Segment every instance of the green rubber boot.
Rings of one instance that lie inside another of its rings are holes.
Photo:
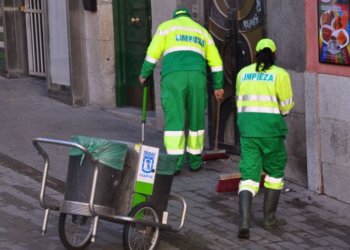
[[[282,190],[277,190],[265,188],[264,205],[264,215],[263,228],[272,228],[284,226],[287,224],[287,221],[283,219],[276,219],[275,214],[277,209],[279,198],[281,191]]]
[[[249,233],[250,225],[251,208],[252,202],[252,197],[253,197],[251,192],[246,190],[244,190],[239,193],[239,213],[240,217],[239,224],[239,230],[237,236],[238,238],[243,239],[248,239],[250,236],[250,231]]]

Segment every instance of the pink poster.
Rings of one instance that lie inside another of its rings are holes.
[[[349,54],[350,56],[349,32],[350,34],[349,11],[349,4],[350,0],[318,0],[319,45],[319,62],[324,63],[329,63],[343,65],[350,65]]]

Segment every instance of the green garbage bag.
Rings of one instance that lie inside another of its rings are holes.
[[[175,170],[178,159],[178,156],[174,155],[171,155],[161,152],[159,154],[158,160],[156,173],[162,175],[174,175]]]
[[[123,170],[126,154],[128,150],[128,146],[126,144],[114,141],[103,139],[91,137],[73,135],[71,138],[72,141],[86,148],[91,154],[94,158],[98,159],[101,163],[105,165],[119,170]],[[73,147],[70,150],[70,156],[74,156],[83,155],[81,162],[81,166],[85,156],[84,152],[77,148]]]

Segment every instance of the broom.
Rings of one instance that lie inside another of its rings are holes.
[[[239,173],[235,173],[231,174],[219,175],[219,181],[216,186],[216,192],[218,193],[233,192],[237,192],[239,188],[239,184],[241,180],[241,174]],[[264,180],[266,175],[263,171],[262,174],[260,184],[260,188],[264,187]]]
[[[222,150],[218,149],[218,131],[219,127],[220,109],[220,100],[218,99],[217,109],[217,113],[216,130],[215,141],[215,145],[213,150],[207,151],[205,152],[202,158],[203,161],[215,160],[220,159],[228,159],[229,157],[229,156],[226,152],[226,150]]]

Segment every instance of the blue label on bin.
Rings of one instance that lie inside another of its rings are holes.
[[[145,173],[151,173],[154,167],[155,157],[156,153],[151,152],[147,151],[144,152],[142,167],[142,171]]]
[[[138,166],[138,172],[137,181],[149,183],[153,184],[155,179],[155,176],[157,165],[159,153],[159,148],[156,148],[148,146],[142,145],[140,155],[140,160]]]

